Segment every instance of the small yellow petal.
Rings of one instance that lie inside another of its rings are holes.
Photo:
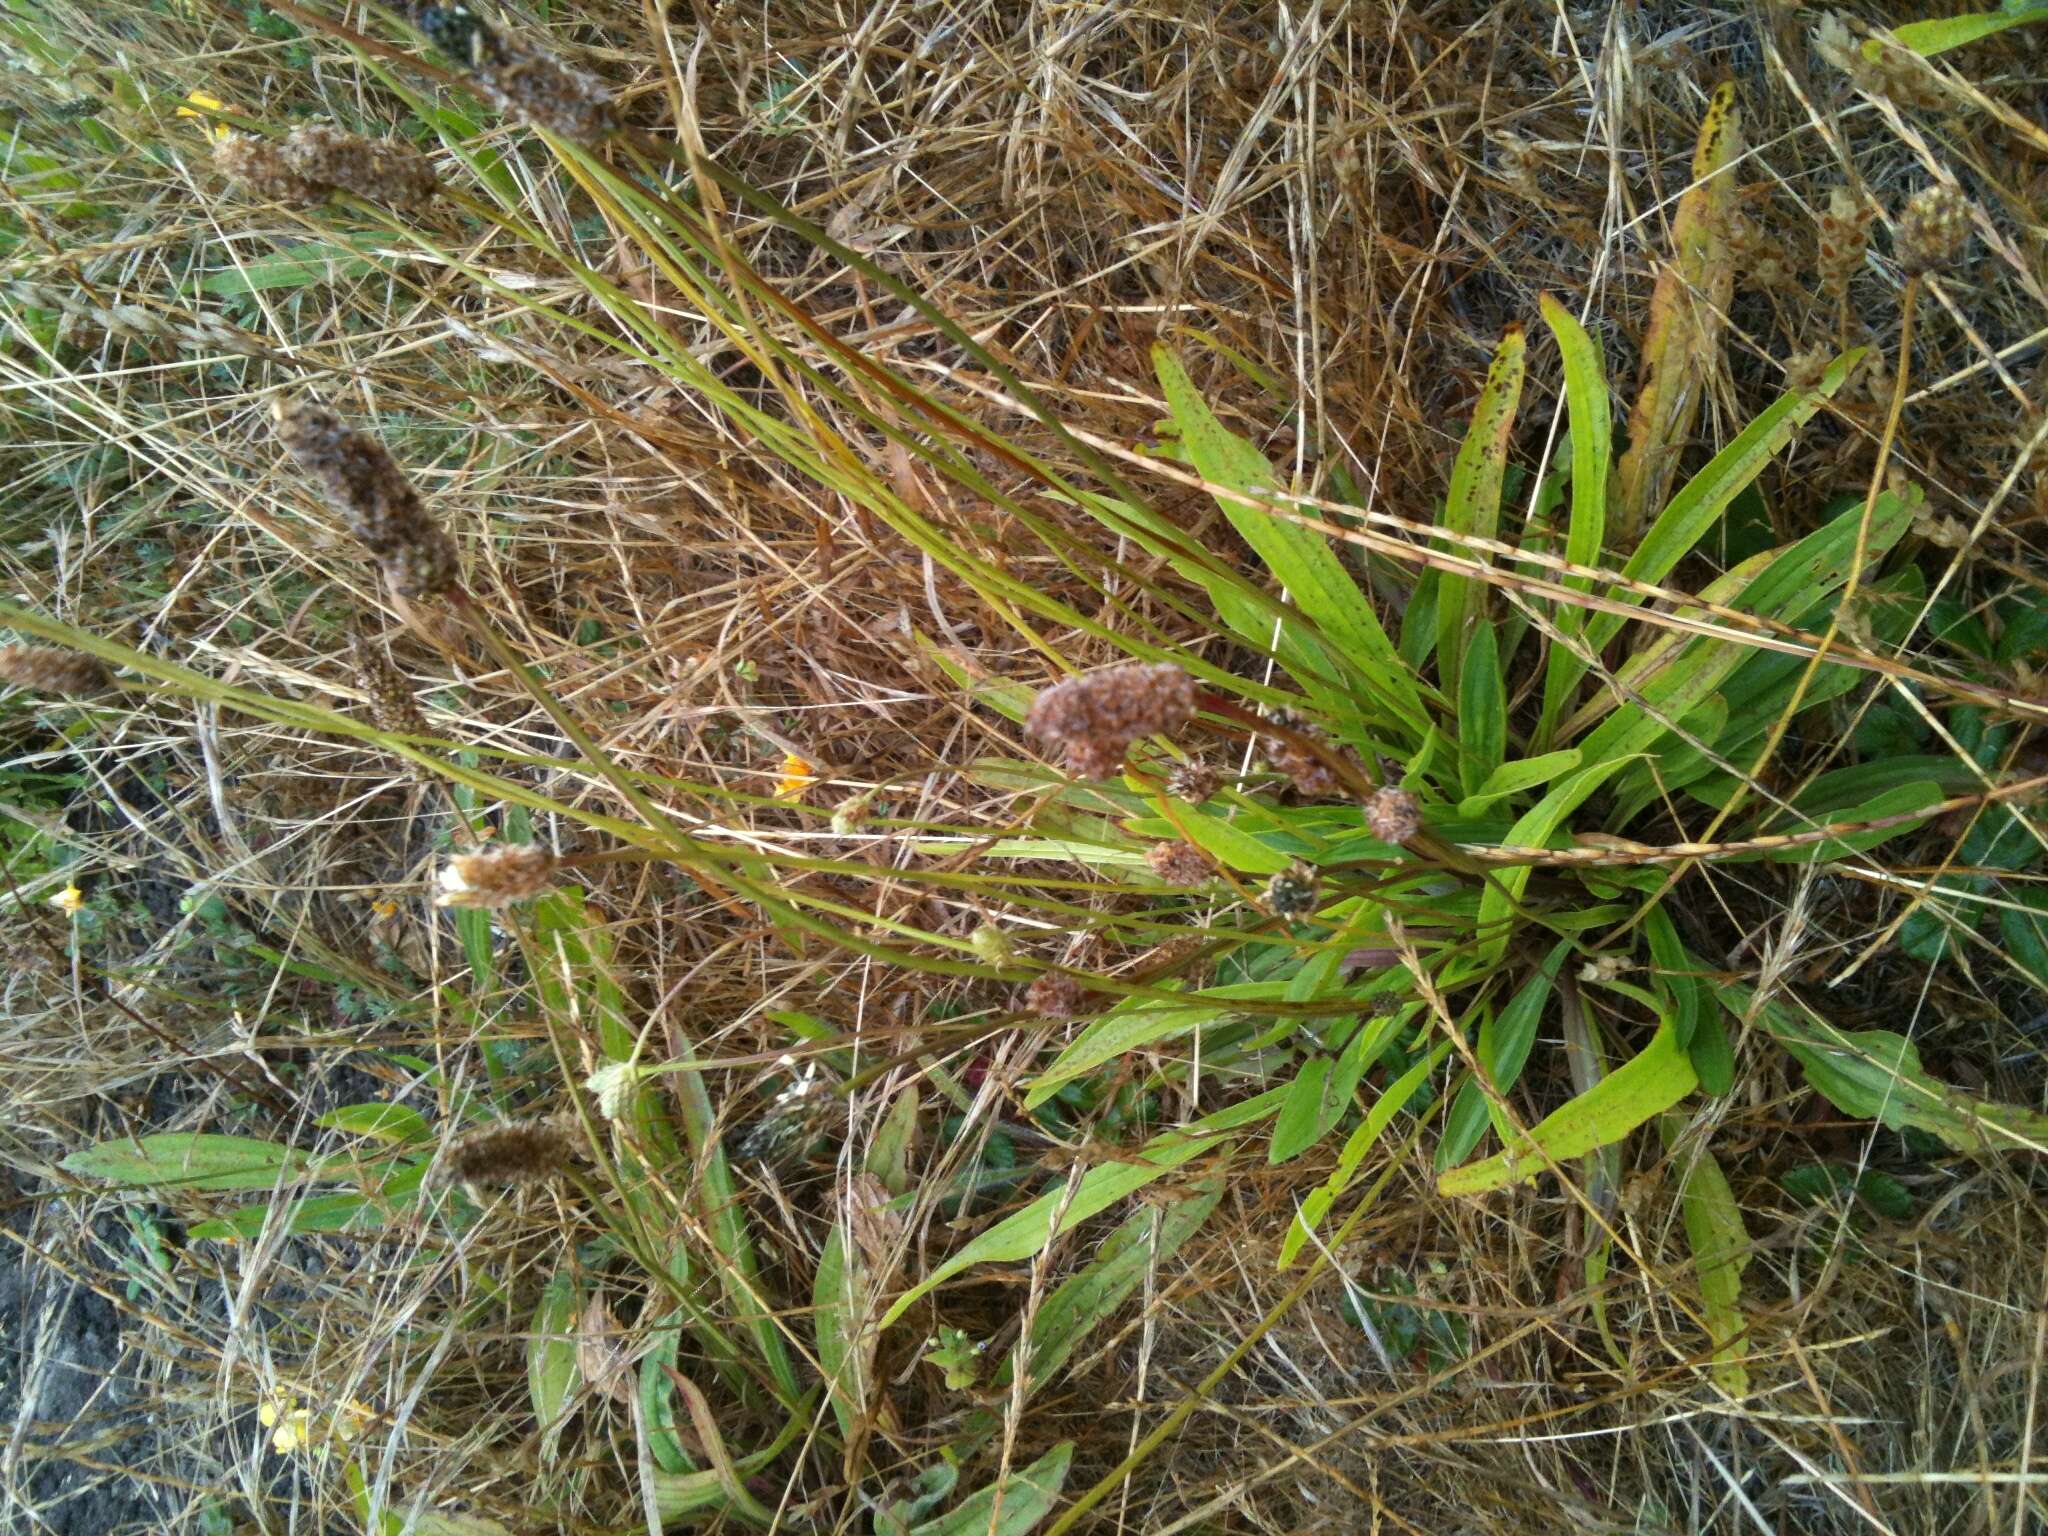
[[[218,98],[202,90],[194,89],[184,99],[193,106],[179,106],[174,114],[181,118],[203,119],[208,112],[233,111]],[[231,131],[226,124],[204,124],[205,131],[212,137],[219,139],[227,137]],[[195,111],[194,107],[203,108],[207,111]]]
[[[82,891],[73,883],[48,899],[50,904],[66,914],[75,916],[84,906],[84,897]]]
[[[801,795],[803,791],[817,781],[815,766],[793,753],[785,753],[782,765],[782,774],[775,793],[778,798],[793,798]]]
[[[280,1411],[276,1403],[270,1401],[266,1401],[259,1406],[257,1413],[259,1424],[265,1428],[273,1428],[279,1423]]]

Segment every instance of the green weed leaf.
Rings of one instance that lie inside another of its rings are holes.
[[[1878,1121],[1893,1130],[1913,1129],[1929,1133],[1960,1152],[2048,1151],[2048,1116],[2023,1107],[1983,1100],[1931,1077],[1923,1068],[1917,1047],[1906,1037],[1886,1030],[1843,1031],[1789,996],[1758,1003],[1751,988],[1729,982],[1716,988],[1722,1004],[1737,1018],[1753,1018],[1801,1063],[1808,1083],[1845,1114]]]
[[[315,1123],[323,1127],[401,1144],[415,1143],[431,1139],[432,1132],[425,1119],[418,1111],[408,1106],[389,1103],[365,1103],[340,1107],[320,1117]]]
[[[1023,1470],[977,1492],[943,1516],[913,1527],[909,1536],[1026,1536],[1050,1513],[1065,1482],[1073,1452],[1073,1442],[1062,1442]]]
[[[1418,692],[1375,612],[1321,532],[1284,519],[1250,503],[1219,497],[1219,507],[1287,591],[1290,600],[1345,662],[1344,672],[1332,674],[1328,665],[1308,669],[1331,678],[1347,675],[1366,693],[1377,697],[1389,715],[1417,737],[1426,723]],[[1178,362],[1164,347],[1153,348],[1153,360],[1169,409],[1197,473],[1213,484],[1247,492],[1275,492],[1279,479],[1253,444],[1222,427]],[[1306,656],[1312,660],[1318,647],[1314,638],[1302,634]],[[1270,635],[1246,636],[1261,647],[1270,642]]]
[[[1999,11],[1967,13],[1958,16],[1910,22],[1893,27],[1892,34],[1897,41],[1923,57],[1931,57],[2013,28],[2048,20],[2048,4],[2009,4]],[[1865,55],[1875,58],[1881,45],[1874,42],[1865,45]]]
[[[1305,1198],[1295,1220],[1283,1240],[1277,1266],[1283,1270],[1294,1265],[1302,1249],[1327,1216],[1332,1205],[1354,1181],[1362,1161],[1396,1115],[1408,1104],[1450,1050],[1450,1042],[1444,1040],[1415,1062],[1385,1089],[1363,1122],[1353,1132],[1339,1156],[1338,1165],[1328,1178]]]
[[[176,1132],[110,1141],[69,1154],[58,1163],[65,1171],[122,1185],[170,1190],[214,1191],[268,1189],[319,1175],[319,1165],[304,1152],[257,1139],[228,1135]]]
[[[1527,1140],[1488,1159],[1443,1173],[1438,1180],[1439,1192],[1449,1197],[1478,1194],[1533,1178],[1551,1162],[1559,1163],[1622,1140],[1630,1131],[1677,1102],[1696,1086],[1697,1078],[1669,1023],[1660,1027],[1642,1052],[1532,1128]]]
[[[581,1379],[577,1361],[577,1331],[583,1302],[572,1273],[565,1265],[548,1280],[530,1323],[527,1351],[527,1370],[530,1402],[542,1434],[543,1455],[550,1460],[567,1417],[571,1399]]]
[[[1219,1133],[1237,1129],[1276,1114],[1284,1090],[1275,1090],[1202,1119],[1186,1129],[1162,1134],[1127,1161],[1102,1164],[1087,1171],[1071,1193],[1065,1186],[1052,1190],[973,1239],[895,1301],[881,1319],[879,1327],[886,1329],[925,1294],[962,1271],[983,1264],[1016,1263],[1037,1256],[1056,1236],[1108,1208],[1173,1169],[1206,1152],[1225,1159],[1235,1144],[1215,1139]]]
[[[1027,1348],[1014,1352],[995,1380],[999,1389],[1012,1382],[1019,1357],[1027,1360],[1032,1391],[1047,1387],[1086,1336],[1115,1313],[1143,1280],[1148,1267],[1165,1262],[1202,1227],[1222,1197],[1224,1186],[1221,1179],[1205,1179],[1189,1187],[1184,1196],[1158,1210],[1139,1210],[1106,1239],[1092,1261],[1053,1290],[1040,1307],[1032,1323]]]
[[[1446,531],[1492,539],[1498,534],[1500,502],[1508,448],[1526,369],[1526,340],[1520,326],[1511,326],[1497,347],[1454,467],[1442,517]],[[1485,584],[1476,578],[1447,573],[1439,574],[1437,605],[1437,657],[1439,676],[1445,692],[1460,698],[1464,658],[1483,617],[1488,596]],[[1457,545],[1452,552],[1469,558],[1472,551]]]
[[[1730,1395],[1739,1398],[1748,1392],[1746,1320],[1741,1307],[1741,1278],[1750,1258],[1750,1243],[1739,1205],[1720,1166],[1700,1140],[1686,1154],[1679,1189],[1680,1209],[1702,1295],[1702,1313],[1715,1349],[1713,1371],[1717,1384]],[[1662,1125],[1667,1148],[1678,1143],[1683,1131],[1681,1116],[1665,1116]]]

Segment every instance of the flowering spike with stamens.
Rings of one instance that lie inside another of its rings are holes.
[[[544,1183],[562,1175],[575,1156],[575,1143],[560,1125],[549,1119],[500,1122],[469,1133],[449,1143],[435,1159],[426,1181],[435,1186],[466,1184],[489,1188]]]
[[[1319,738],[1315,729],[1290,711],[1282,709],[1270,716],[1272,723],[1293,734],[1263,733],[1259,738],[1260,751],[1268,765],[1288,778],[1298,793],[1309,798],[1326,798],[1339,792],[1342,784],[1337,774],[1322,757],[1312,750],[1309,743]]]
[[[326,123],[306,123],[294,129],[285,140],[282,151],[285,164],[324,189],[348,192],[374,204],[400,211],[417,211],[428,206],[439,190],[438,178],[424,157],[408,146],[355,134]]]
[[[1319,902],[1320,880],[1318,871],[1304,861],[1295,860],[1288,869],[1273,875],[1265,890],[1266,905],[1274,915],[1284,918],[1302,917],[1314,912]]]
[[[444,907],[500,909],[545,893],[558,860],[548,849],[530,845],[508,845],[453,857],[440,873],[436,905]]]
[[[1199,886],[1210,878],[1215,868],[1213,861],[1203,850],[1188,842],[1174,841],[1157,843],[1147,850],[1146,861],[1153,873],[1166,884],[1179,887]]]
[[[1063,746],[1071,772],[1086,778],[1105,777],[1118,771],[1131,745],[1149,735],[1172,732],[1187,722],[1196,711],[1195,679],[1175,664],[1129,663],[1073,677],[1040,692],[1025,722],[1031,734]]]
[[[232,134],[216,142],[212,156],[215,167],[235,185],[254,198],[305,206],[322,201],[330,189],[304,174],[285,153],[282,143],[253,135]]]
[[[1396,845],[1405,844],[1422,830],[1422,812],[1420,803],[1415,795],[1396,786],[1388,785],[1378,789],[1367,803],[1366,810],[1367,825],[1373,836],[1381,841]]]
[[[1163,786],[1167,794],[1194,804],[1201,804],[1213,797],[1220,785],[1220,777],[1214,767],[1199,759],[1190,759],[1176,765],[1167,772]]]
[[[277,406],[275,430],[280,442],[302,471],[319,484],[328,502],[344,517],[350,533],[378,560],[397,591],[406,597],[451,591],[459,581],[459,562],[454,546],[427,511],[418,494],[386,450],[374,438],[349,426],[336,412],[309,402],[288,402]]]

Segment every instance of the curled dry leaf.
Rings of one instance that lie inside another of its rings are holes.
[[[622,1406],[631,1407],[634,1394],[632,1361],[625,1330],[600,1292],[592,1295],[579,1318],[576,1351],[579,1372],[596,1394],[609,1397]]]
[[[885,1297],[897,1289],[903,1257],[906,1226],[902,1214],[889,1208],[890,1193],[879,1177],[864,1171],[854,1176],[844,1195],[848,1225],[865,1274],[871,1297]]]

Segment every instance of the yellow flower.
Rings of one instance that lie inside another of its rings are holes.
[[[315,1439],[316,1425],[313,1413],[288,1394],[280,1394],[267,1399],[258,1406],[257,1415],[260,1424],[270,1430],[273,1449],[281,1456],[311,1449]],[[334,1438],[345,1441],[358,1437],[375,1419],[374,1411],[352,1400],[344,1403],[323,1426]]]
[[[800,797],[805,789],[816,781],[817,775],[813,765],[795,754],[785,752],[782,765],[782,774],[775,792],[777,798],[788,799]]]
[[[68,916],[75,916],[83,908],[85,901],[84,895],[78,886],[73,882],[68,884],[65,889],[48,898],[49,904],[57,908]]]
[[[267,1400],[258,1407],[258,1420],[263,1427],[271,1429],[273,1449],[280,1455],[288,1455],[307,1446],[312,1439],[312,1416],[307,1409],[297,1406],[292,1399],[279,1397]]]
[[[203,130],[212,138],[218,140],[227,138],[232,130],[224,123],[205,123],[207,113],[236,110],[226,106],[221,100],[201,90],[195,89],[190,91],[185,99],[191,106],[178,106],[175,116],[200,120]],[[195,106],[206,110],[194,110]]]

